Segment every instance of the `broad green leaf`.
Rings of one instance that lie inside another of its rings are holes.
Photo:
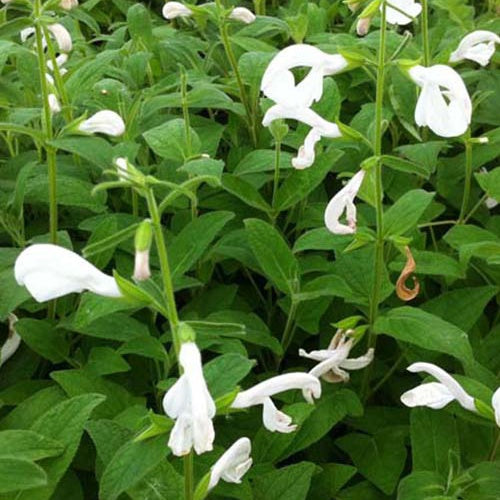
[[[446,142],[442,141],[427,141],[424,143],[420,143],[400,146],[395,150],[400,153],[414,163],[424,168],[427,173],[426,178],[436,170],[439,155],[442,149],[446,148]]]
[[[402,479],[399,485],[397,500],[452,500],[453,497],[449,497],[443,496],[446,490],[444,478],[435,472],[425,471],[417,471]]]
[[[98,137],[93,137],[77,136],[58,139],[50,142],[51,145],[58,149],[77,155],[91,163],[103,169],[111,168],[114,154],[111,145],[105,139]],[[59,174],[58,176],[58,183],[59,181]]]
[[[429,178],[429,173],[426,168],[417,163],[400,158],[395,156],[389,155],[382,155],[382,163],[386,166],[395,170],[411,174],[415,174],[425,178]]]
[[[47,459],[44,463],[44,468],[49,482],[46,486],[24,493],[19,494],[16,498],[20,500],[48,500],[71,463],[78,448],[85,424],[95,407],[103,401],[103,396],[96,394],[86,394],[59,403],[41,416],[32,426],[32,430],[48,438],[56,440],[65,446],[64,453],[57,457]]]
[[[22,492],[47,485],[47,475],[43,469],[38,465],[28,460],[18,458],[0,457],[0,493],[5,493],[17,491],[17,494],[12,493],[11,498],[21,498]],[[27,495],[25,498],[29,498]]]
[[[386,429],[376,433],[373,437],[365,434],[357,433],[350,433],[336,440],[336,444],[349,455],[361,474],[388,495],[393,493],[396,487],[400,476],[404,468],[407,453],[402,436],[394,433],[392,429]]]
[[[100,483],[99,498],[103,500],[115,500],[124,492],[135,485],[157,466],[160,462],[166,458],[168,451],[164,436],[159,436],[149,440],[136,442],[132,441],[126,443],[121,447],[117,451],[105,469]]]
[[[488,194],[488,196],[496,200],[500,200],[500,167],[498,167],[486,173],[476,173],[475,176],[482,189]]]
[[[221,230],[235,215],[230,212],[221,211],[219,212],[211,212],[196,218],[185,226],[172,240],[167,243],[168,254],[173,278],[180,276],[190,269],[198,261]]]
[[[102,461],[103,465],[107,466],[118,450],[124,445],[132,440],[133,434],[131,430],[114,421],[105,419],[93,420],[87,422],[86,429],[94,443],[97,453],[98,458]]]
[[[204,365],[204,375],[211,394],[213,398],[217,398],[234,390],[239,382],[247,375],[255,364],[255,362],[250,360],[239,354],[224,354],[212,360]]]
[[[308,462],[300,462],[300,463],[288,466],[268,473],[262,474],[255,478],[253,486],[254,500],[305,500],[310,487],[312,477],[315,469],[315,464]]]
[[[354,466],[337,463],[329,463],[325,464],[321,464],[322,471],[319,475],[315,476],[314,481],[312,482],[310,494],[311,498],[336,498],[337,494],[344,485],[356,474],[357,470]]]
[[[273,171],[275,167],[275,162],[276,154],[274,150],[253,150],[242,159],[234,169],[234,175],[243,176],[243,175],[259,173],[260,172]],[[280,171],[286,169],[292,168],[291,162],[292,156],[290,153],[285,152],[281,152],[279,164]]]
[[[375,333],[388,335],[400,341],[407,342],[429,350],[447,354],[456,358],[466,364],[473,360],[472,350],[466,333],[454,325],[445,321],[439,317],[419,309],[405,306],[390,310],[388,313],[378,318],[375,324]]]
[[[310,230],[299,237],[295,242],[293,249],[294,253],[310,250],[336,250],[344,248],[347,244],[345,235],[334,235],[324,227]]]
[[[222,179],[222,185],[224,189],[235,196],[240,199],[248,205],[263,211],[267,213],[271,213],[271,208],[258,191],[250,183],[243,179],[230,174],[223,174]]]
[[[449,471],[449,452],[453,451],[459,454],[459,442],[455,419],[452,415],[443,411],[439,412],[426,408],[416,408],[411,410],[410,419],[411,443],[413,471],[433,471],[445,478]]]
[[[133,500],[157,500],[182,498],[184,493],[184,477],[167,461],[162,461],[153,471],[149,473],[139,482],[133,487],[126,492]],[[235,485],[239,487],[242,485]]]
[[[416,263],[416,275],[429,275],[444,276],[457,279],[464,277],[464,273],[462,268],[456,260],[442,253],[427,251],[411,250]],[[389,265],[390,269],[401,272],[405,264],[406,260],[402,255],[395,261],[394,261]]]
[[[63,445],[57,441],[46,437],[30,430],[6,430],[0,432],[0,457],[5,457],[16,458],[30,461],[34,461],[49,457],[60,455],[64,449]]]
[[[249,242],[253,252],[263,271],[267,278],[270,279],[277,288],[286,293],[293,293],[297,289],[298,267],[298,263],[288,245],[280,234],[273,226],[259,219],[245,219],[245,225]]]
[[[384,214],[383,222],[384,226],[384,232],[386,236],[399,236],[414,228],[433,199],[434,194],[418,189],[409,191],[399,198]]]
[[[55,328],[55,326],[46,320],[39,320],[28,318],[22,318],[16,324],[16,330],[29,347],[43,357],[55,363],[61,362],[67,358],[69,351],[69,345],[65,337],[64,332]]]

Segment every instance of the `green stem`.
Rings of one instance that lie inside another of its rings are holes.
[[[286,323],[281,342],[283,349],[283,354],[285,353],[291,343],[295,329],[295,318],[297,307],[297,303],[292,300]]]
[[[273,188],[272,199],[272,208],[275,209],[276,200],[276,196],[278,191],[280,174],[280,166],[281,146],[281,142],[276,140],[275,147],[275,153],[274,176]]]
[[[158,256],[159,258],[165,297],[165,304],[173,340],[175,350],[177,355],[179,354],[180,344],[177,333],[179,321],[175,298],[173,285],[166,246],[161,224],[161,219],[155,197],[151,188],[149,188],[146,194],[147,203],[153,229]]]
[[[488,460],[494,462],[497,454],[497,452],[500,446],[500,429],[497,429],[497,434],[496,439],[489,454],[489,456]]]
[[[225,52],[236,79],[240,94],[240,98],[244,107],[253,144],[255,147],[257,144],[257,139],[256,122],[253,115],[243,80],[239,71],[237,62],[230,40],[226,22],[222,19],[220,27],[220,33]]]
[[[194,485],[193,462],[193,452],[191,451],[190,453],[184,456],[184,480],[185,500],[193,500],[194,496]]]
[[[464,189],[461,209],[459,218],[457,223],[462,224],[465,222],[465,218],[469,202],[472,180],[472,144],[469,138],[469,133],[465,141],[465,176]]]
[[[181,68],[181,100],[184,122],[187,153],[187,158],[191,157],[192,153],[192,142],[189,111],[187,97],[187,76],[183,68]]]
[[[422,35],[424,56],[423,62],[425,67],[429,67],[431,63],[430,43],[429,39],[428,20],[428,0],[421,0],[422,9],[421,24]]]
[[[49,91],[46,78],[47,63],[43,46],[43,29],[40,18],[41,16],[41,0],[35,0],[34,5],[35,28],[36,44],[39,74],[42,95],[43,111],[42,124],[45,142],[46,159],[48,170],[49,192],[49,216],[50,238],[51,242],[57,244],[58,217],[57,212],[57,175],[56,154],[55,149],[51,146],[46,145],[53,139],[52,118],[49,102]]]
[[[464,225],[471,218],[480,207],[480,206],[484,204],[488,198],[488,194],[484,194],[479,200],[470,211],[466,217],[464,219]]]
[[[377,73],[375,123],[375,129],[373,149],[375,156],[379,158],[375,167],[375,189],[376,231],[374,272],[374,279],[372,291],[369,304],[369,319],[370,327],[368,335],[368,347],[375,348],[376,344],[376,336],[374,330],[374,324],[377,318],[378,314],[380,299],[380,294],[384,265],[384,240],[383,217],[383,198],[382,165],[380,158],[382,154],[383,120],[383,108],[385,77],[387,21],[386,16],[386,6],[384,1],[382,7]],[[365,398],[368,393],[371,375],[371,365],[364,372],[362,392]]]

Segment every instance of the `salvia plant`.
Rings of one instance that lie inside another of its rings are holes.
[[[495,209],[500,198],[500,79],[499,60],[500,6],[496,0],[308,0],[194,3],[111,0],[2,0],[0,15],[0,273],[0,500],[201,500],[208,498],[251,500],[498,500],[500,496],[500,329],[498,305],[500,278],[500,217]]]

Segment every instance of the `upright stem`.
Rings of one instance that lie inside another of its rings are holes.
[[[283,349],[283,354],[285,353],[289,346],[293,338],[295,317],[297,308],[297,303],[292,300],[286,323],[281,342]]]
[[[376,336],[374,332],[374,324],[377,318],[380,300],[380,293],[384,264],[384,243],[383,220],[383,195],[382,172],[382,164],[380,158],[382,154],[383,119],[383,107],[385,76],[386,41],[387,27],[385,2],[382,2],[381,22],[377,74],[376,97],[375,124],[375,129],[373,149],[375,155],[378,159],[375,168],[376,234],[375,251],[374,274],[374,281],[369,306],[369,317],[370,329],[368,335],[368,347],[375,348],[376,343]],[[362,393],[366,398],[368,392],[371,374],[370,364],[364,374]]]
[[[465,176],[464,189],[461,208],[460,215],[458,220],[458,224],[462,224],[465,223],[465,219],[468,206],[469,202],[472,180],[472,144],[469,139],[469,135],[468,133],[465,142]]]
[[[280,169],[281,144],[280,141],[276,141],[275,146],[275,153],[274,176],[273,188],[272,199],[272,206],[274,210],[276,201],[276,197],[279,185]]]
[[[49,91],[46,78],[47,64],[46,58],[43,46],[43,28],[41,24],[41,0],[35,0],[34,5],[35,29],[37,57],[42,97],[43,111],[42,124],[44,136],[44,148],[46,152],[46,158],[48,170],[49,192],[49,217],[50,239],[53,244],[57,243],[58,216],[57,213],[57,177],[56,154],[55,148],[47,144],[53,139],[52,118],[49,101]]]
[[[424,57],[423,62],[425,67],[429,67],[431,63],[430,44],[429,40],[428,23],[428,0],[421,0],[422,9],[421,24],[421,29],[422,33]]]
[[[239,71],[238,66],[229,37],[226,20],[221,20],[220,31],[221,38],[225,51],[227,57],[236,78],[241,100],[244,107],[250,132],[252,139],[253,145],[257,146],[257,139],[256,124],[245,87]]]
[[[185,497],[184,495],[185,500],[193,500],[194,496],[194,485],[193,462],[193,452],[191,451],[190,453],[184,456],[184,485]]]

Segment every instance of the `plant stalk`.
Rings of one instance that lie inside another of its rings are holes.
[[[376,96],[375,127],[374,142],[373,147],[374,153],[378,160],[375,166],[376,234],[374,272],[374,279],[372,291],[369,304],[369,318],[370,328],[368,334],[368,347],[375,348],[376,344],[376,336],[374,330],[374,324],[378,315],[382,278],[384,267],[384,240],[383,217],[383,198],[382,165],[380,158],[382,154],[383,120],[383,107],[385,78],[387,21],[386,16],[386,5],[383,1],[381,12],[381,22],[377,74]],[[365,369],[362,390],[362,394],[365,399],[368,393],[371,375],[371,364]]]
[[[275,209],[277,192],[278,192],[280,173],[280,166],[281,146],[281,142],[276,140],[275,147],[275,153],[274,176],[273,186],[272,201],[272,206],[273,210]]]
[[[472,144],[469,138],[469,133],[465,143],[465,176],[464,189],[461,208],[460,215],[457,223],[461,224],[465,223],[465,219],[467,210],[469,203],[472,180]]]
[[[423,44],[423,48],[424,54],[423,62],[425,67],[429,67],[431,63],[430,43],[429,39],[428,20],[428,0],[421,0],[422,10],[421,25]]]
[[[183,459],[184,469],[184,482],[185,500],[193,500],[194,496],[194,484],[193,461],[193,454],[192,450],[189,454],[185,455]]]

